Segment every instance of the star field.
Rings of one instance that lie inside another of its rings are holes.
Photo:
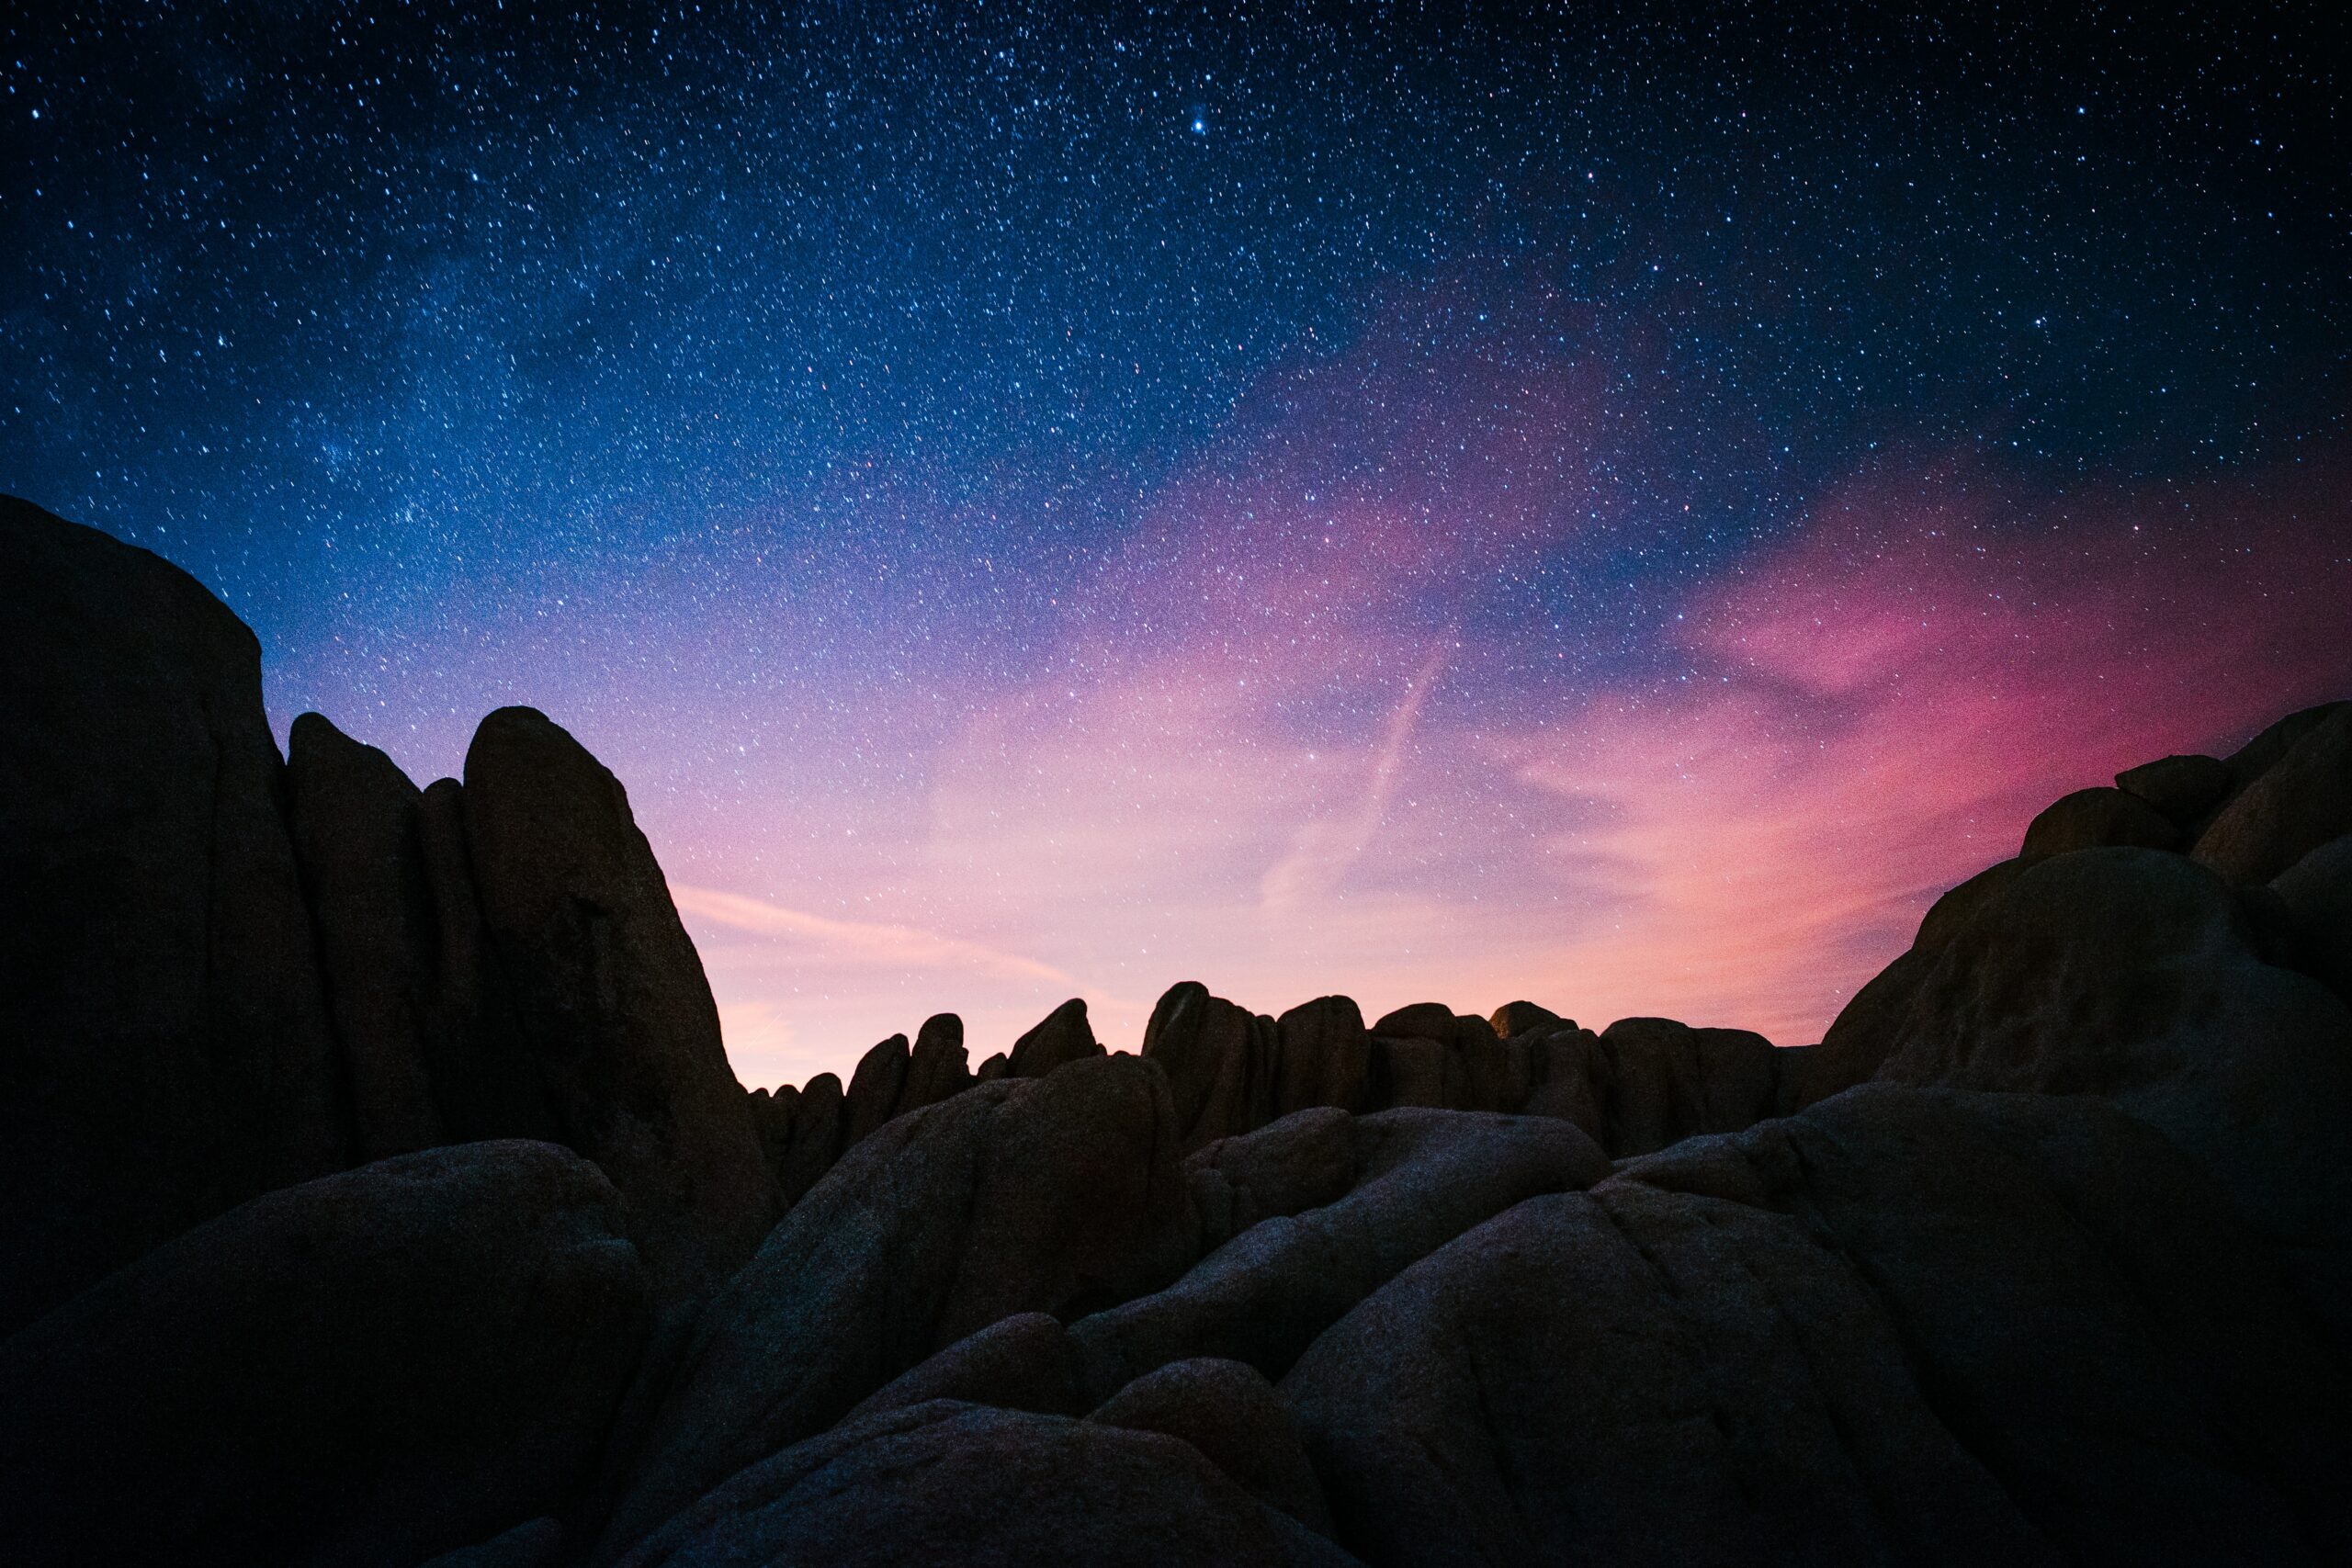
[[[624,777],[697,933],[746,1082],[802,1077],[943,1007],[971,1017],[979,1055],[1074,992],[1125,1046],[1160,987],[1193,976],[1264,1009],[1351,987],[1374,1008],[1435,995],[1479,1011],[1521,992],[1580,1016],[1665,1011],[1809,1039],[1942,885],[2000,854],[2047,797],[2168,749],[2210,748],[2352,675],[2352,530],[2341,497],[2352,227],[2333,10],[1956,8],[1951,16],[1433,7],[676,6],[49,6],[0,36],[0,485],[186,565],[258,630],[275,722],[315,707],[424,778],[455,771],[482,711],[527,701],[571,728]]]

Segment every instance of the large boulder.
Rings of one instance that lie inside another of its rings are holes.
[[[1277,1080],[1273,1099],[1278,1114],[1314,1107],[1329,1106],[1352,1112],[1371,1110],[1369,1035],[1358,1005],[1349,998],[1335,995],[1319,998],[1284,1011],[1277,1021]]]
[[[2149,1122],[2210,1163],[2256,1222],[2279,1237],[2341,1236],[2352,1230],[2352,1173],[2339,1157],[2343,1128],[2352,1124],[2352,1010],[2310,976],[2265,962],[2241,897],[2211,873],[2177,855],[2136,848],[2086,850],[2026,867],[1946,946],[1910,999],[1897,1030],[1898,1046],[1879,1073],[1887,1081],[2018,1092],[2102,1095]]]
[[[2206,819],[2237,785],[2228,763],[2202,754],[2176,754],[2128,770],[2115,776],[2117,787],[2143,800],[2184,832]]]
[[[422,793],[384,752],[349,739],[318,713],[305,713],[291,727],[287,771],[289,826],[318,941],[319,957],[350,1104],[356,1158],[368,1162],[444,1142],[444,1132],[428,1066],[427,1034],[432,1026],[437,986],[435,910],[422,841]]]
[[[1599,1036],[1607,1064],[1603,1143],[1611,1156],[1620,1158],[1653,1152],[1691,1135],[1740,1130],[1773,1113],[1775,1094],[1774,1048],[1766,1037],[1744,1030],[1690,1027],[1670,1019],[1640,1018],[1616,1021]]]
[[[1183,1145],[1189,1151],[1223,1137],[1253,1130],[1274,1118],[1280,1074],[1280,1036],[1274,1021],[1210,994],[1202,984],[1187,981],[1171,987],[1159,1001],[1147,1026],[1141,1054],[1166,1072]]]
[[[1070,1327],[1090,1390],[1099,1398],[1170,1362],[1205,1356],[1240,1360],[1279,1378],[1317,1336],[1396,1272],[1472,1226],[1530,1196],[1590,1186],[1609,1174],[1609,1159],[1582,1131],[1560,1120],[1403,1108],[1354,1119],[1347,1130],[1352,1164],[1344,1195],[1334,1196],[1317,1159],[1290,1157],[1257,1163],[1265,1179],[1243,1189],[1238,1202],[1262,1216],[1163,1290],[1079,1319]],[[1337,1112],[1307,1111],[1231,1143],[1304,1144],[1293,1125]],[[1222,1147],[1227,1170],[1245,1168],[1230,1145]]]
[[[10,498],[0,498],[0,690],[10,728],[0,751],[0,881],[9,903],[0,925],[0,1334],[19,1325],[169,1237],[250,1196],[340,1168],[348,1152],[311,934],[283,814],[284,770],[262,705],[258,643],[199,582],[161,558]]]
[[[2235,884],[2268,883],[2318,846],[2352,830],[2352,704],[2337,705],[2311,726],[2278,760],[2259,773],[2219,812],[2194,844],[2193,857]]]
[[[407,1564],[579,1503],[647,1332],[647,1283],[635,1248],[619,1235],[620,1199],[594,1167],[553,1145],[488,1142],[413,1154],[261,1196],[176,1238],[0,1344],[0,1535],[13,1562],[93,1565],[163,1560],[198,1564]]]
[[[1041,1077],[1067,1063],[1106,1055],[1091,1031],[1084,999],[1073,998],[1055,1009],[1047,1017],[1019,1038],[1010,1053],[1006,1074],[1014,1077]]]
[[[867,1051],[854,1072],[845,1093],[845,1124],[842,1139],[843,1147],[854,1146],[895,1114],[908,1077],[910,1055],[910,1043],[904,1034],[894,1034]]]
[[[2121,845],[2169,850],[2179,845],[2180,829],[2174,820],[2147,801],[2121,788],[2096,787],[2071,792],[2040,813],[2030,823],[2019,852],[2023,858],[2038,858],[2087,848]]]
[[[2352,833],[2309,853],[2272,884],[2295,927],[2295,936],[2305,968],[2347,1002],[2352,1002]]]
[[[484,718],[468,752],[463,802],[477,895],[566,1143],[599,1162],[629,1201],[633,1229],[661,1292],[681,1296],[725,1276],[750,1255],[775,1215],[775,1193],[744,1098],[722,1049],[718,1016],[698,959],[619,782],[565,731],[535,710],[509,706]]]
[[[972,1079],[961,1018],[952,1013],[934,1014],[921,1026],[911,1051],[907,1079],[897,1109],[900,1114],[946,1099],[970,1086]]]
[[[1593,1190],[1521,1203],[1412,1266],[1318,1339],[1283,1382],[1349,1548],[1374,1565],[1578,1562],[1624,1563],[2321,1562],[2352,1548],[2343,1489],[2345,1367],[2228,1201],[2195,1163],[2146,1126],[2098,1103],[1871,1087],[1739,1134],[1692,1140]]]
[[[1178,1163],[1174,1118],[1163,1076],[1136,1056],[1077,1061],[1046,1077],[993,1082],[887,1123],[849,1153],[777,1225],[755,1258],[708,1304],[679,1374],[651,1425],[605,1541],[607,1556],[635,1541],[735,1471],[823,1430],[890,1380],[972,1332],[1018,1312],[1048,1312],[1066,1318],[1159,1288],[1195,1255],[1198,1229]]]
[[[805,1563],[838,1568],[925,1568],[951,1562],[1046,1568],[1344,1568],[1352,1559],[1288,1515],[1261,1502],[1191,1445],[1171,1436],[1113,1425],[935,1401],[865,1417],[762,1460],[695,1503],[626,1559],[627,1568],[717,1568],[725,1565]]]
[[[1259,1371],[1237,1360],[1201,1358],[1172,1363],[1133,1381],[1092,1411],[1086,1419],[1095,1423],[1168,1435],[1188,1443],[1259,1499],[1324,1535],[1331,1533],[1332,1522],[1319,1483],[1303,1450],[1295,1418]]]

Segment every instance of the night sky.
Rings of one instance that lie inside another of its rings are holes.
[[[1432,997],[1480,1013],[1522,995],[1590,1023],[1656,1012],[1804,1042],[1897,950],[1934,892],[2012,850],[2040,805],[2166,750],[2227,749],[2289,707],[2352,692],[2351,214],[2339,6],[2077,15],[2037,4],[1840,20],[1578,9],[1539,27],[1449,7],[1168,7],[1072,20],[1062,6],[693,6],[599,22],[583,8],[288,4],[22,9],[6,23],[0,124],[0,487],[166,555],[200,576],[258,631],[273,722],[315,707],[424,780],[458,770],[474,721],[510,701],[546,709],[623,777],[703,952],[745,1082],[797,1081],[942,1009],[966,1014],[977,1060],[1075,993],[1109,1044],[1132,1049],[1159,991],[1187,977],[1267,1011],[1342,989],[1374,1011]]]

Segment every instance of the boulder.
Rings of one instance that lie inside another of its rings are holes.
[[[1532,1032],[1531,1058],[1534,1085],[1522,1110],[1523,1114],[1550,1116],[1568,1120],[1598,1142],[1607,1135],[1605,1107],[1610,1075],[1609,1057],[1597,1034],[1566,1021],[1561,1025]]]
[[[1613,1023],[1599,1036],[1607,1062],[1604,1146],[1617,1158],[1649,1153],[1696,1134],[1740,1130],[1773,1113],[1777,1085],[1773,1046],[1762,1036],[1747,1031],[1691,1027],[1668,1019],[1626,1019]]]
[[[1897,1031],[1900,1045],[1880,1071],[1882,1080],[2013,1092],[2102,1095],[2158,1127],[2209,1163],[2258,1224],[2278,1237],[2339,1236],[2352,1229],[2352,1178],[2338,1156],[2343,1128],[2352,1124],[2352,1010],[2310,976],[2264,962],[2240,898],[2215,875],[2179,855],[2111,847],[2056,857],[2024,869],[1947,945],[1912,998]]]
[[[2115,780],[2117,786],[2148,803],[2183,832],[2206,819],[2237,784],[2229,765],[2214,758],[2198,754],[2177,754],[2118,773]]]
[[[1086,1417],[1096,1424],[1164,1434],[1188,1443],[1254,1497],[1326,1536],[1332,1534],[1332,1521],[1319,1483],[1302,1448],[1296,1420],[1262,1375],[1245,1363],[1211,1357],[1175,1362],[1136,1379]]]
[[[1084,1000],[1074,997],[1055,1009],[1046,1019],[1018,1038],[1010,1055],[1007,1074],[1014,1077],[1039,1077],[1068,1063],[1107,1054],[1092,1034]]]
[[[941,1563],[1020,1564],[1024,1568],[1170,1568],[1212,1563],[1238,1568],[1340,1568],[1353,1562],[1343,1551],[1250,1494],[1186,1442],[1156,1432],[941,1401],[872,1415],[760,1461],[692,1506],[626,1559],[627,1568],[718,1568],[718,1564],[820,1563],[831,1568],[927,1568]]]
[[[1575,1024],[1544,1008],[1528,1001],[1521,1000],[1508,1003],[1495,1010],[1487,1021],[1495,1033],[1507,1039],[1539,1031],[1548,1032],[1562,1027],[1573,1029]]]
[[[2352,1003],[2352,835],[2346,835],[2307,854],[2271,885],[2294,923],[2305,967],[2341,998]]]
[[[1006,1316],[934,1353],[856,1404],[843,1420],[852,1422],[872,1414],[945,1399],[1042,1414],[1083,1416],[1095,1402],[1088,1396],[1077,1348],[1061,1321],[1046,1312],[1023,1312]]]
[[[1171,1280],[1196,1252],[1197,1225],[1180,1171],[1172,1109],[1163,1076],[1139,1058],[1120,1055],[1077,1062],[1046,1078],[998,1081],[888,1122],[854,1148],[782,1220],[752,1261],[716,1294],[641,1448],[602,1548],[608,1560],[737,1470],[824,1430],[875,1391],[946,1346],[1017,1312],[1047,1312],[1065,1318],[1153,1290]]]
[[[2169,850],[2179,847],[2181,830],[2173,820],[2140,796],[2119,788],[2093,787],[2065,795],[2033,818],[2027,830],[2019,855],[2030,859],[2100,846],[2121,845]]]
[[[2340,701],[2318,705],[2294,712],[2271,724],[2223,761],[2237,789],[2244,789],[2286,756],[2302,739],[2351,704]]]
[[[750,1255],[774,1216],[775,1195],[743,1098],[724,1055],[716,1010],[697,956],[619,783],[565,731],[531,708],[496,710],[478,728],[466,761],[465,826],[480,903],[565,1142],[602,1165],[629,1202],[632,1227],[660,1292],[680,1297],[722,1278]]]
[[[1371,1026],[1373,1034],[1396,1039],[1419,1039],[1451,1045],[1457,1034],[1457,1019],[1451,1007],[1440,1002],[1421,1002],[1400,1007],[1383,1016]]]
[[[2192,857],[2235,884],[2268,883],[2312,850],[2352,830],[2352,705],[2339,705],[2309,728],[2291,747],[2223,807],[2196,841]]]
[[[1583,1132],[1561,1120],[1402,1108],[1353,1120],[1354,1180],[1343,1198],[1291,1215],[1274,1214],[1238,1233],[1166,1289],[1080,1318],[1069,1327],[1084,1362],[1087,1385],[1099,1398],[1170,1362],[1205,1355],[1240,1360],[1278,1378],[1319,1334],[1400,1269],[1477,1223],[1532,1195],[1586,1187],[1608,1175],[1608,1158]],[[1255,1137],[1295,1140],[1297,1133],[1279,1122]],[[1288,1206],[1272,1186],[1255,1190],[1269,1209]],[[1289,1201],[1320,1195],[1301,1184],[1287,1188]]]
[[[1326,996],[1291,1009],[1281,1015],[1276,1023],[1278,1066],[1273,1100],[1277,1113],[1287,1113],[1312,1107],[1328,1106],[1352,1112],[1370,1110],[1370,1041],[1358,1004],[1344,996]]]
[[[1166,1072],[1182,1144],[1186,1150],[1260,1126],[1273,1119],[1279,1070],[1279,1037],[1274,1021],[1214,996],[1197,982],[1182,982],[1162,996],[1148,1025],[1141,1054]]]
[[[348,739],[320,715],[306,712],[291,726],[287,773],[289,828],[318,941],[319,958],[350,1107],[355,1156],[363,1162],[434,1145],[445,1140],[429,1071],[426,1035],[432,1024],[437,984],[434,902],[421,841],[422,793],[382,751]]]
[[[819,1074],[800,1088],[794,1111],[791,1138],[783,1163],[777,1168],[776,1185],[780,1207],[788,1209],[820,1181],[840,1157],[844,1120],[844,1098],[840,1080],[833,1073]]]
[[[854,1069],[845,1094],[843,1149],[854,1146],[895,1115],[909,1073],[910,1049],[906,1035],[895,1034],[869,1049]]]
[[[340,1168],[348,1156],[324,1001],[283,807],[284,770],[263,709],[256,639],[201,583],[158,558],[12,498],[0,498],[0,684],[10,729],[0,752],[0,881],[10,905],[0,923],[0,1334],[25,1323],[167,1238],[250,1196]]]
[[[635,1249],[619,1234],[620,1198],[594,1167],[555,1145],[510,1140],[412,1154],[261,1196],[158,1248],[0,1345],[0,1532],[14,1560],[55,1564],[130,1562],[406,1564],[579,1503],[647,1333],[648,1283]]]
[[[961,1021],[955,1013],[941,1013],[925,1020],[912,1047],[906,1083],[898,1106],[899,1114],[950,1098],[973,1083]]]
[[[1317,1107],[1286,1115],[1252,1133],[1219,1140],[1188,1156],[1183,1164],[1196,1211],[1200,1213],[1204,1247],[1212,1249],[1264,1219],[1293,1214],[1338,1201],[1354,1186],[1358,1177],[1354,1118],[1334,1108]]]
[[[1577,1562],[1666,1563],[2324,1561],[2345,1551],[2343,1367],[2221,1191],[2164,1137],[2098,1103],[1869,1087],[1740,1134],[1691,1140],[1590,1190],[1524,1201],[1408,1268],[1317,1340],[1282,1383],[1351,1550],[1374,1565]]]

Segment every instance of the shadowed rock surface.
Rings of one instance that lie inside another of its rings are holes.
[[[2352,1332],[2352,826],[2345,820],[2352,706],[2292,714],[2225,758],[2169,756],[2038,816],[2020,853],[1953,887],[1813,1047],[1650,1017],[1590,1030],[1525,999],[1477,1013],[1421,1002],[1366,1022],[1353,1000],[1324,996],[1272,1018],[1184,982],[1160,998],[1137,1055],[1108,1055],[1074,999],[974,1071],[955,1014],[875,1046],[853,1077],[745,1094],[727,1068],[704,976],[618,783],[548,718],[508,708],[485,720],[467,773],[418,792],[383,755],[305,716],[282,768],[262,715],[253,639],[208,593],[155,558],[14,503],[0,513],[14,744],[0,811],[13,908],[0,959],[0,1538],[11,1561],[571,1568],[592,1563],[2338,1562],[2352,1555],[2345,1495]]]
[[[636,1251],[618,1233],[619,1198],[593,1165],[545,1143],[492,1142],[410,1155],[268,1194],[188,1232],[0,1346],[0,1533],[15,1562],[104,1564],[147,1561],[232,1564],[291,1562],[403,1565],[579,1502],[647,1330],[647,1282]]]
[[[0,498],[0,674],[11,733],[0,747],[0,883],[11,906],[0,925],[0,1331],[14,1328],[188,1226],[260,1192],[341,1168],[348,1146],[311,938],[285,818],[283,766],[262,709],[258,646],[251,633],[199,583],[163,559],[8,498]]]

